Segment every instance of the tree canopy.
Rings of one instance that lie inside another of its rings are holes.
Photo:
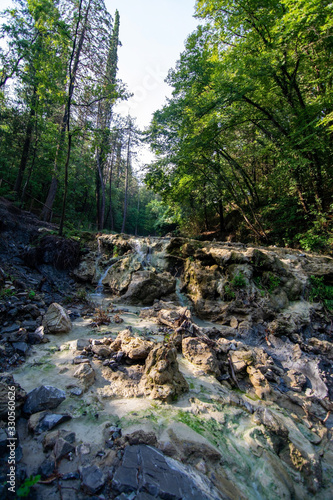
[[[164,107],[155,113],[149,132],[149,139],[158,159],[151,165],[146,177],[147,184],[160,193],[165,201],[174,204],[185,226],[195,231],[218,228],[221,233],[231,233],[227,223],[235,223],[236,213],[243,221],[239,234],[253,234],[258,240],[283,244],[299,243],[309,249],[327,245],[331,236],[332,206],[332,74],[331,68],[332,40],[332,5],[326,0],[307,0],[296,2],[285,0],[198,0],[196,7],[201,23],[195,32],[188,37],[185,50],[175,68],[170,71],[168,80],[173,89],[173,96]]]

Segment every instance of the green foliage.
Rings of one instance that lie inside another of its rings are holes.
[[[149,166],[146,181],[169,204],[176,207],[181,216],[180,226],[187,234],[218,228],[222,237],[228,230],[240,238],[251,236],[256,240],[287,245],[300,243],[306,248],[321,248],[326,233],[318,229],[318,213],[322,214],[328,224],[328,203],[333,193],[330,131],[332,100],[330,85],[331,32],[333,25],[330,2],[319,0],[295,3],[288,0],[264,3],[254,0],[235,3],[224,0],[199,0],[196,5],[198,15],[203,22],[187,40],[186,48],[176,66],[169,74],[168,81],[173,88],[173,96],[163,108],[155,113],[148,135],[158,159]],[[244,221],[227,227],[227,218],[235,209]]]
[[[246,287],[247,283],[247,282],[242,272],[241,271],[236,275],[234,277],[230,283],[233,289],[240,289]]]
[[[281,282],[281,279],[273,273],[269,271],[262,274],[264,275],[261,276],[257,276],[253,279],[257,287],[262,292],[266,291],[269,293],[271,293],[280,286]]]
[[[236,296],[235,292],[234,292],[229,284],[225,284],[224,287],[224,299],[227,301],[232,300],[236,298]]]
[[[0,291],[0,298],[4,298],[13,296],[14,294],[15,296],[15,290],[14,290],[7,288],[1,288]]]
[[[115,246],[114,244],[113,251],[113,257],[118,257],[119,255],[119,249],[116,244]]]
[[[328,311],[333,312],[333,285],[326,285],[324,282],[324,277],[310,276],[309,300],[312,302],[322,302]]]
[[[21,498],[25,498],[29,496],[31,488],[41,480],[41,476],[39,475],[35,475],[37,476],[31,476],[24,481],[22,485],[18,488],[17,493],[17,497]]]
[[[36,292],[34,290],[30,290],[28,294],[28,297],[30,300],[35,298],[36,296]]]

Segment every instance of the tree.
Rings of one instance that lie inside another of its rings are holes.
[[[220,214],[220,230],[224,225],[224,211],[236,209],[241,213],[248,228],[259,238],[267,238],[273,227],[265,227],[262,218],[268,203],[277,207],[287,199],[298,204],[311,225],[318,214],[328,210],[332,193],[332,158],[330,154],[332,138],[327,125],[332,108],[332,81],[328,63],[331,52],[331,22],[329,2],[317,0],[295,4],[286,0],[264,3],[260,0],[198,0],[197,5],[198,15],[207,22],[187,39],[186,48],[175,69],[170,72],[168,81],[173,87],[173,97],[161,111],[155,113],[149,132],[149,139],[159,159],[149,169],[146,180],[166,201],[179,203],[184,211],[186,204],[200,219],[203,207],[203,220],[207,227],[209,213],[217,206]],[[199,207],[193,200],[194,187],[199,182],[210,195]]]

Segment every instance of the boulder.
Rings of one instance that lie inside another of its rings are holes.
[[[184,357],[194,364],[201,368],[205,373],[214,375],[219,377],[220,373],[219,366],[216,355],[213,349],[207,345],[204,341],[196,337],[187,337],[182,340],[182,350]]]
[[[162,452],[150,446],[140,445],[126,447],[121,465],[116,470],[112,482],[112,487],[116,492],[121,493],[131,494],[131,498],[149,499],[154,498],[198,500],[217,500],[221,498],[220,494],[216,491],[211,482],[206,478],[201,476],[192,469],[190,469],[173,459],[164,456]]]
[[[183,375],[180,373],[177,358],[177,352],[175,348],[171,348],[167,346],[156,346],[150,353],[146,361],[145,370],[141,383],[145,394],[152,399],[159,399],[163,401],[171,402],[176,399],[181,394],[188,391],[188,385]]]
[[[60,333],[67,333],[71,330],[72,326],[71,321],[65,309],[60,305],[56,303],[52,303],[49,307],[43,319],[43,324],[44,328],[47,333],[55,334]]]
[[[95,373],[92,367],[88,364],[84,363],[85,364],[80,364],[78,368],[75,371],[73,375],[76,378],[78,378],[84,387],[86,389],[92,385],[94,383],[95,379]]]
[[[30,415],[47,409],[53,409],[59,406],[66,398],[65,392],[57,388],[50,386],[41,386],[28,393],[27,398],[23,407],[23,412]]]
[[[131,282],[123,298],[129,302],[135,304],[151,305],[155,299],[159,299],[162,297],[169,295],[175,291],[176,287],[176,280],[170,273],[166,272],[157,274],[157,273],[150,271],[137,271],[132,276]]]
[[[88,494],[93,495],[95,494],[104,486],[106,479],[101,469],[96,465],[94,464],[86,467],[82,467],[80,470],[81,482],[82,487]]]

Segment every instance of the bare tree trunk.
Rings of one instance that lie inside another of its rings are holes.
[[[127,148],[126,172],[125,177],[125,188],[124,205],[123,220],[122,224],[121,233],[125,233],[125,227],[127,214],[128,194],[129,175],[130,161],[130,154],[131,134],[131,126],[130,124],[129,132]]]
[[[59,230],[59,235],[62,236],[65,217],[66,203],[67,199],[68,185],[68,169],[71,150],[71,146],[72,136],[73,135],[69,134],[68,138],[67,159],[66,157],[65,172],[64,193],[63,198],[62,211]]]
[[[26,168],[29,156],[30,147],[32,138],[32,134],[34,126],[34,122],[33,119],[36,113],[35,109],[37,97],[36,98],[37,89],[38,88],[34,87],[33,94],[29,116],[24,143],[21,158],[19,169],[14,188],[18,196],[20,192],[22,184],[24,172]]]

